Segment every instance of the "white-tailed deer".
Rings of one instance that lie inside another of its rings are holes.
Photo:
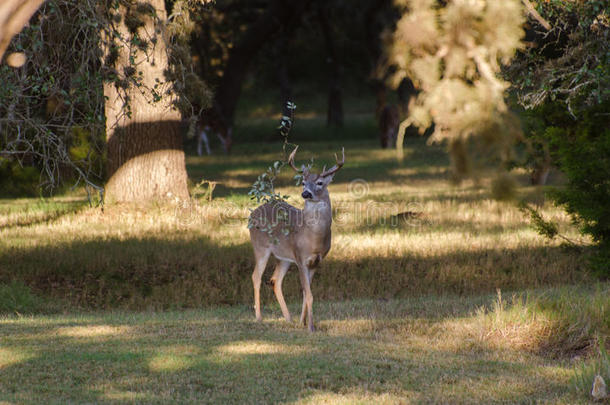
[[[310,173],[308,168],[304,165],[299,170],[294,163],[296,148],[288,158],[289,165],[303,176],[303,190],[302,194],[305,204],[302,210],[282,201],[273,201],[262,205],[252,212],[250,219],[250,235],[256,262],[252,277],[254,289],[254,304],[257,321],[262,321],[260,302],[260,288],[262,276],[271,253],[279,260],[271,279],[276,297],[286,320],[291,322],[291,316],[284,299],[282,291],[282,281],[292,262],[298,267],[303,295],[303,302],[300,322],[308,326],[310,331],[314,331],[313,310],[313,296],[311,290],[311,282],[316,268],[329,251],[331,244],[331,233],[332,213],[329,195],[327,188],[336,172],[343,166],[345,158],[343,149],[341,162],[335,154],[336,165],[320,174]]]

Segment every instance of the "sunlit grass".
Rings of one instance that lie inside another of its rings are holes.
[[[91,337],[114,336],[123,335],[127,333],[130,327],[124,326],[119,327],[107,325],[96,325],[94,326],[81,326],[61,327],[54,332],[59,336],[64,336],[81,338]]]
[[[21,363],[34,357],[34,356],[27,348],[13,349],[8,348],[0,347],[0,370],[3,368]]]
[[[385,301],[376,300],[318,303],[316,309],[319,331],[312,336],[295,323],[289,324],[280,319],[279,313],[260,324],[255,322],[248,307],[238,306],[227,308],[156,313],[113,312],[0,319],[0,401],[23,403],[58,402],[104,402],[109,401],[151,403],[182,402],[227,403],[510,403],[537,402],[574,404],[586,401],[569,388],[574,372],[573,355],[583,356],[581,352],[569,352],[558,357],[551,356],[538,345],[523,345],[511,338],[500,337],[508,331],[524,341],[540,342],[549,335],[537,333],[553,322],[589,323],[591,334],[608,334],[605,312],[590,316],[598,304],[608,306],[608,285],[601,284],[594,288],[577,287],[531,292],[527,300],[520,303],[510,300],[500,306],[497,295],[462,297],[435,296]],[[592,297],[591,304],[580,309],[566,298],[574,296],[581,305],[587,295]],[[588,321],[571,321],[589,316]],[[559,327],[556,334],[567,336]]]

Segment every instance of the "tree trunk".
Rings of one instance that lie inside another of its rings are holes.
[[[263,45],[268,41],[271,36],[279,31],[281,27],[298,24],[304,11],[312,0],[306,0],[290,2],[283,0],[272,0],[267,9],[256,22],[254,22],[232,49],[220,84],[216,92],[216,101],[228,125],[233,125],[235,109],[241,93],[242,85],[247,73],[251,61]]]
[[[329,86],[327,116],[327,126],[343,127],[344,118],[342,100],[342,93],[340,84],[341,70],[337,58],[336,49],[333,36],[330,25],[323,6],[318,7],[318,17],[324,38],[327,55],[327,59],[329,67]]]
[[[387,102],[387,91],[385,83],[386,74],[383,68],[383,59],[382,42],[380,36],[384,28],[390,25],[390,21],[386,21],[385,15],[392,4],[390,0],[375,0],[369,2],[366,10],[363,14],[363,19],[362,24],[365,36],[365,44],[369,55],[371,86],[374,93],[376,101],[375,110],[375,117],[378,122],[385,107]]]
[[[120,7],[116,12],[122,18],[115,26],[123,41],[116,45],[114,68],[118,80],[104,85],[107,136],[108,180],[106,187],[106,198],[110,201],[129,202],[171,197],[188,198],[185,158],[180,131],[180,114],[172,105],[171,84],[165,81],[164,71],[168,66],[168,58],[164,35],[166,18],[164,0],[147,0],[149,8],[143,7],[142,2]],[[141,44],[145,41],[149,48],[143,50]],[[126,21],[131,23],[128,28]]]

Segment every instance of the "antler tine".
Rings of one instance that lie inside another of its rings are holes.
[[[335,173],[336,172],[344,165],[345,160],[344,147],[342,149],[342,159],[340,162],[337,155],[335,152],[336,165],[335,165],[328,170],[324,170],[320,175],[321,177],[325,177]]]
[[[304,170],[296,168],[294,161],[294,158],[298,148],[298,144],[289,156],[287,164],[288,163],[296,172],[300,173]]]

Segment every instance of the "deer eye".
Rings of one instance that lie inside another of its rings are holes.
[[[318,181],[316,184],[319,186],[322,186],[324,183],[322,181]]]

